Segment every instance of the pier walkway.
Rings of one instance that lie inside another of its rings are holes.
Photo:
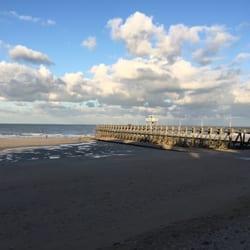
[[[160,145],[165,148],[171,148],[176,146],[187,147],[203,147],[208,148],[243,149],[250,148],[250,128],[242,128],[234,127],[236,128],[220,127],[208,127],[174,126],[165,126],[157,125],[153,126],[145,125],[96,125],[96,139],[109,141],[147,143],[149,144]]]

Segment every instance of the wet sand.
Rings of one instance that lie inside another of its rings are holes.
[[[49,137],[43,136],[26,137],[22,136],[18,137],[19,136],[16,137],[0,138],[0,150],[13,148],[26,147],[47,146],[65,144],[77,143],[82,142],[88,141],[92,139],[91,137],[79,136],[71,136],[73,137],[67,136],[60,136],[62,137],[56,136],[47,136]]]
[[[250,152],[230,153],[202,150],[197,150],[190,152],[177,152],[135,147],[132,154],[97,159],[69,158],[51,160],[23,161],[0,168],[0,249],[98,249],[217,249],[249,249],[250,245]]]

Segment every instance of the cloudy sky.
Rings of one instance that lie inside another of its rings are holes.
[[[249,0],[211,1],[178,0],[172,1],[149,0],[133,1],[106,0],[78,1],[59,1],[1,0],[0,5],[0,123],[112,123],[143,123],[146,115],[153,114],[160,118],[161,123],[178,124],[216,124],[227,125],[231,121],[234,126],[250,126],[250,4]]]

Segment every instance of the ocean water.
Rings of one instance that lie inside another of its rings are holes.
[[[67,158],[90,159],[102,159],[108,157],[121,157],[133,154],[136,148],[125,145],[121,145],[94,141],[92,142],[84,142],[77,144],[69,144],[53,146],[43,146],[7,149],[0,151],[0,167],[10,167],[25,161],[47,160],[54,161]],[[95,131],[95,125],[59,125],[29,124],[0,124],[0,137],[29,136],[41,136],[45,135],[52,136],[69,136],[90,135],[94,135]]]
[[[33,136],[52,135],[56,136],[57,135],[69,136],[76,135],[94,135],[95,131],[95,125],[67,125],[35,124],[0,124],[0,137],[21,136]]]

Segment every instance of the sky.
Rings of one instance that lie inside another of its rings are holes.
[[[218,1],[179,0],[171,1],[147,0],[107,1],[62,1],[0,0],[0,123],[53,123],[76,124],[117,123],[144,123],[146,116],[152,114],[159,118],[161,124],[192,124],[219,125],[250,126],[250,2],[246,0]]]

